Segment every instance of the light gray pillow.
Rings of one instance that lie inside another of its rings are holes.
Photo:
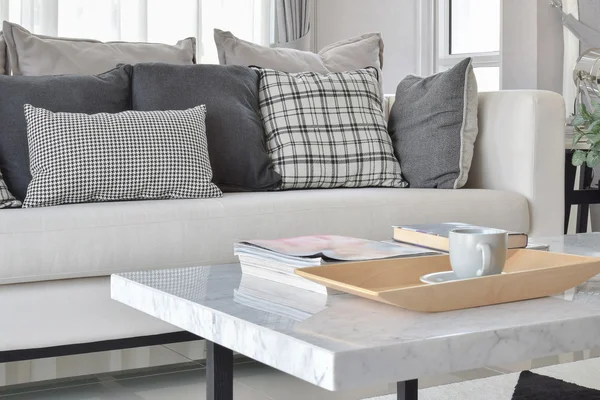
[[[8,63],[7,56],[7,50],[6,41],[4,35],[2,31],[0,31],[0,75],[6,75],[7,73],[7,61]]]
[[[380,84],[381,82],[381,70],[383,66],[383,41],[379,33],[370,33],[334,43],[324,48],[318,53],[286,48],[272,48],[245,41],[235,37],[232,33],[214,29],[214,37],[218,52],[219,61],[221,65],[232,65],[255,66],[291,73],[302,72],[309,72],[326,73],[351,71],[372,66],[378,70]]]
[[[116,42],[101,42],[96,40],[53,37],[33,34],[19,25],[4,21],[3,29],[7,47],[8,62],[13,75],[31,76],[76,74],[81,75],[95,75],[112,69],[118,64],[134,64],[142,62],[161,62],[184,65],[195,64],[196,38],[183,39],[175,45],[148,43]]]
[[[465,185],[472,160],[474,144],[478,133],[477,119],[478,99],[477,83],[473,70],[471,58],[467,58],[449,70],[426,78],[414,76],[409,76],[402,80],[397,88],[395,101],[391,109],[388,130],[392,138],[395,153],[400,163],[403,175],[412,188],[431,188],[456,189]]]

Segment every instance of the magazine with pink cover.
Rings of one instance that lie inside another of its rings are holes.
[[[248,240],[241,243],[246,244],[281,254],[296,257],[320,257],[331,260],[340,261],[361,261],[399,257],[414,256],[429,254],[436,254],[436,252],[426,251],[416,246],[377,241],[334,235],[315,235],[271,240]]]

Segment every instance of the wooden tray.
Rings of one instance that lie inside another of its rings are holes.
[[[507,259],[503,274],[442,283],[430,284],[421,283],[419,279],[423,275],[435,272],[451,270],[449,256],[442,255],[362,262],[345,263],[319,267],[296,269],[296,274],[324,285],[328,287],[370,299],[412,310],[427,312],[438,312],[482,306],[543,297],[559,293],[578,285],[600,273],[600,258],[576,256],[536,250],[508,250]]]

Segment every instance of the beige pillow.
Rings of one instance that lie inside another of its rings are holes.
[[[239,39],[231,33],[215,29],[214,34],[215,42],[217,47],[220,65],[233,65],[256,66],[290,73],[303,72],[309,72],[326,73],[351,71],[367,67],[375,67],[380,74],[383,63],[383,42],[380,33],[369,33],[349,39],[337,42],[325,47],[318,53],[286,48],[272,48],[259,45]]]
[[[133,64],[144,62],[160,62],[185,65],[195,63],[196,39],[192,38],[183,39],[174,45],[147,43],[117,42],[101,42],[96,40],[53,37],[33,34],[21,26],[4,21],[3,28],[7,47],[8,63],[13,75],[33,76],[46,75],[79,74],[91,75],[98,74],[110,70],[120,63]]]

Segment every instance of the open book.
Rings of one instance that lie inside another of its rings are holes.
[[[405,244],[374,241],[343,236],[327,235],[308,236],[270,240],[252,240],[240,242],[234,245],[234,254],[238,255],[243,273],[312,291],[320,293],[328,293],[328,289],[319,284],[295,275],[294,269],[322,265],[333,262],[364,261],[400,257],[406,257],[436,254],[436,252]]]

